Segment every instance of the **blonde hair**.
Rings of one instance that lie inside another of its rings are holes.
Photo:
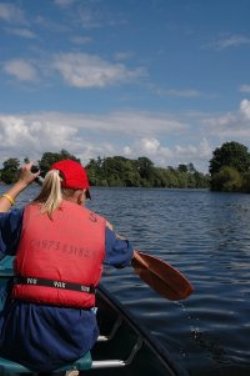
[[[59,170],[50,170],[46,175],[43,183],[41,191],[39,194],[34,200],[35,203],[41,203],[42,205],[42,210],[41,208],[42,213],[47,213],[50,218],[52,218],[52,215],[55,210],[59,207],[61,203],[63,198],[63,194],[61,188],[61,182],[62,180],[59,174]]]

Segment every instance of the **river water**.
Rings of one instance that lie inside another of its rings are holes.
[[[128,237],[135,247],[163,259],[184,273],[194,286],[195,291],[188,299],[178,302],[169,301],[159,296],[134,274],[131,268],[120,270],[105,268],[103,283],[136,317],[143,324],[148,328],[168,350],[176,361],[186,369],[191,376],[250,376],[250,195],[211,192],[204,190],[184,190],[129,188],[92,188],[92,200],[88,204],[89,208],[105,216],[114,225],[117,232]],[[37,188],[32,186],[18,198],[18,206],[35,196]]]

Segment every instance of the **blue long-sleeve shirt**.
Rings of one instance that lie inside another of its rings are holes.
[[[15,300],[11,300],[5,304],[5,308],[0,314],[0,355],[22,364],[35,371],[46,372],[56,369],[79,358],[92,348],[98,335],[98,329],[96,321],[96,316],[92,310],[58,307],[46,305],[42,305]],[[7,213],[0,213],[0,259],[6,255],[15,255],[21,232],[22,227],[23,209],[15,209]],[[126,240],[122,240],[117,238],[114,232],[106,227],[105,248],[105,259],[104,263],[116,267],[124,267],[130,264],[133,252],[132,245]]]

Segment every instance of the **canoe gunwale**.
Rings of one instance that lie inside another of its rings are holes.
[[[97,295],[107,303],[107,305],[111,306],[114,311],[118,312],[119,315],[121,315],[123,320],[128,323],[128,324],[145,345],[151,350],[161,363],[165,366],[169,376],[188,376],[188,372],[173,360],[173,359],[167,350],[160,343],[157,338],[153,337],[149,332],[146,327],[143,326],[143,324],[137,322],[134,316],[126,309],[124,305],[119,302],[101,283],[97,290]]]

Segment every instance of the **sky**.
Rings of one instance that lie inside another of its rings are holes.
[[[133,159],[143,156],[150,158],[156,166],[164,167],[192,163],[200,171],[207,172],[213,151],[225,142],[236,141],[250,148],[250,0],[14,0],[0,1],[0,142],[0,163],[11,157],[22,159],[28,157],[34,161],[39,160],[45,151],[56,152],[65,149],[79,158],[85,165],[92,158],[120,155]]]

